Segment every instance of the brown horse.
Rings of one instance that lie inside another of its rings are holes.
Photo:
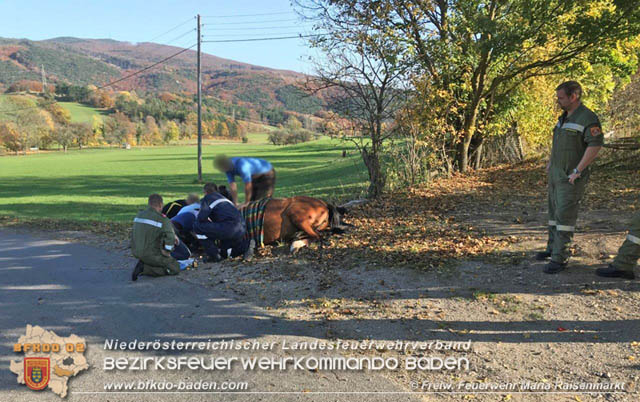
[[[269,199],[265,206],[263,225],[263,241],[265,245],[273,244],[279,241],[291,242],[290,251],[294,253],[304,246],[308,246],[311,241],[319,241],[323,247],[323,237],[321,232],[343,233],[349,225],[342,221],[342,216],[346,213],[346,209],[313,197],[303,196],[297,196],[288,198],[275,198]],[[230,199],[230,195],[225,186],[220,186],[219,191],[222,195]]]
[[[274,198],[267,201],[264,218],[264,244],[272,244],[278,241],[291,241],[290,251],[294,253],[304,246],[308,246],[310,241],[319,241],[323,246],[323,237],[321,232],[330,231],[334,233],[343,233],[348,225],[342,222],[342,216],[347,210],[316,198],[305,196],[297,196],[289,198]]]

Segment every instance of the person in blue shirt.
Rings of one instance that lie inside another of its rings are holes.
[[[262,159],[245,157],[234,157],[230,158],[224,155],[218,155],[214,161],[214,166],[219,170],[227,175],[230,190],[234,204],[238,205],[238,190],[235,181],[235,177],[239,176],[245,184],[245,202],[255,201],[272,196],[274,191],[276,178],[273,166],[267,161]]]
[[[255,247],[255,242],[246,238],[246,225],[242,214],[230,200],[219,193],[217,186],[213,183],[207,183],[204,187],[205,196],[202,200],[197,217],[193,225],[193,229],[208,257],[207,262],[217,262],[228,257],[234,257],[242,255],[245,260],[251,258]]]

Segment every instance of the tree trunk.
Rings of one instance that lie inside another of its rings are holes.
[[[458,147],[458,163],[460,172],[466,172],[468,169],[469,149],[475,130],[476,119],[478,110],[478,104],[470,105],[470,109],[471,108],[467,114],[467,117],[463,129],[463,138]]]
[[[481,164],[483,147],[483,139],[481,138],[475,152],[476,152],[475,156],[474,169],[478,170],[479,169],[481,168]]]
[[[368,196],[371,198],[375,198],[381,195],[384,189],[385,182],[385,178],[380,165],[379,156],[377,152],[369,152],[363,147],[362,152],[363,160],[368,171],[370,184],[368,190]]]

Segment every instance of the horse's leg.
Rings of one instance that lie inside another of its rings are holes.
[[[299,240],[294,240],[291,244],[290,248],[290,252],[291,254],[295,254],[302,248],[309,245],[309,240],[307,239],[301,239]]]
[[[296,251],[305,246],[308,246],[310,240],[315,240],[320,242],[321,249],[323,246],[323,239],[321,235],[316,232],[312,225],[311,221],[307,219],[301,219],[292,222],[296,227],[304,233],[306,238],[298,240],[292,243],[291,249],[294,250],[294,243],[296,243],[297,247]]]

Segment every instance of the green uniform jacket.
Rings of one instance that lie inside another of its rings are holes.
[[[566,112],[561,115],[558,122],[553,131],[553,142],[550,161],[550,179],[553,181],[564,181],[568,182],[568,176],[578,165],[588,146],[603,146],[603,136],[599,119],[596,114],[581,103],[580,106],[568,117]],[[581,179],[586,179],[589,173],[588,167],[581,175]]]
[[[132,254],[146,265],[142,274],[153,276],[172,275],[179,273],[179,264],[176,260],[169,256],[162,254],[162,250],[169,252],[173,250],[175,242],[175,235],[170,220],[149,206],[147,209],[140,211],[134,220],[131,242]]]

